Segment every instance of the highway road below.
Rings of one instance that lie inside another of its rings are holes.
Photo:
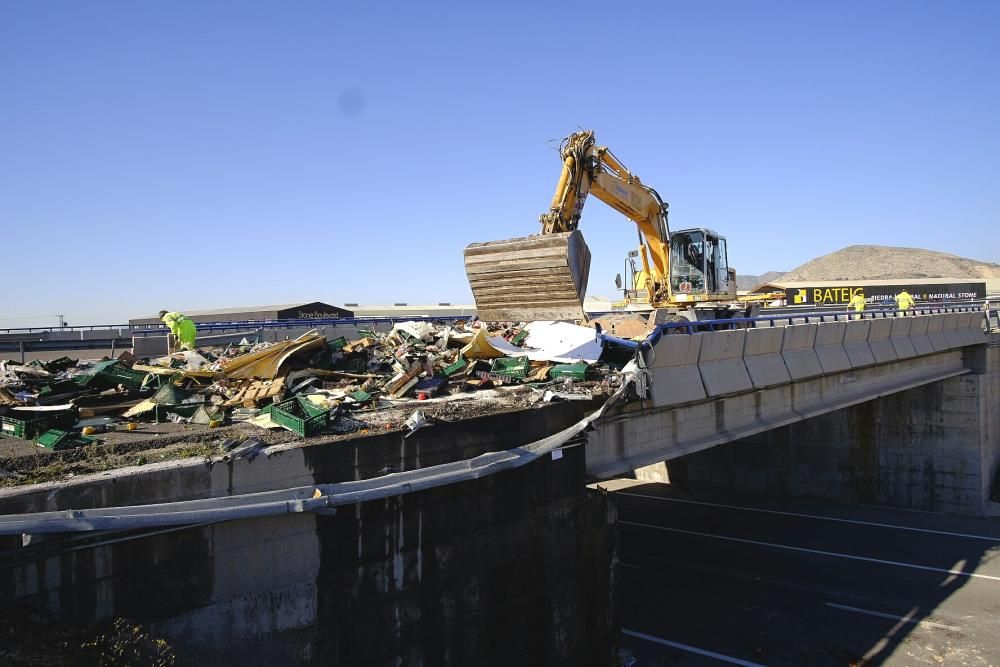
[[[622,645],[640,667],[663,665],[1000,665],[1000,521],[794,499],[771,499],[689,493],[669,485],[620,480],[601,485],[614,490],[619,513]]]

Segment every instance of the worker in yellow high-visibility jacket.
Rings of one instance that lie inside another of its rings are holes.
[[[859,292],[853,295],[849,303],[849,307],[859,314],[865,310],[866,306],[866,300],[864,296]]]
[[[169,312],[163,309],[159,314],[161,319],[176,339],[179,345],[180,349],[189,350],[195,350],[196,330],[195,323],[178,312]]]
[[[915,301],[913,297],[905,289],[895,296],[897,305],[897,309],[906,314],[909,309],[914,307]]]

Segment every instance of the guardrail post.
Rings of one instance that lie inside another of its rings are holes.
[[[21,362],[22,366],[25,362],[25,343],[22,339],[19,343]]]

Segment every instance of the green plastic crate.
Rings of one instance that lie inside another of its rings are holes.
[[[490,371],[491,374],[514,378],[526,378],[530,366],[530,362],[527,356],[519,356],[517,357],[503,357],[495,359],[492,364]]]
[[[512,338],[510,342],[514,345],[520,346],[524,341],[528,337],[529,333],[526,329],[522,329]]]
[[[347,394],[352,398],[358,403],[364,403],[372,399],[372,397],[370,393],[362,390],[358,390]]]
[[[96,439],[83,436],[76,436],[67,431],[55,429],[49,429],[37,437],[35,442],[38,446],[57,451],[73,448],[94,443]]]
[[[113,388],[120,384],[130,389],[141,389],[147,374],[133,370],[121,365],[116,359],[96,364],[91,368],[89,373],[75,376],[74,380],[81,386],[105,389]]]
[[[329,409],[315,403],[302,396],[295,396],[296,400],[298,400],[300,406],[307,415],[312,416],[318,416],[329,412]]]
[[[76,365],[77,361],[68,357],[64,357],[58,358],[42,364],[43,368],[51,373],[58,373]]]
[[[79,391],[79,385],[71,380],[63,380],[54,382],[41,388],[38,393],[39,397],[49,396],[55,394],[70,393]]]
[[[447,366],[440,371],[440,374],[446,377],[450,377],[467,367],[468,363],[463,357],[459,357],[455,362]]]
[[[340,360],[333,365],[333,369],[353,373],[365,373],[367,370],[367,359],[359,356],[352,356]]]
[[[313,404],[309,408],[304,404],[309,403],[297,397],[274,405],[270,414],[271,421],[303,437],[311,436],[326,429],[329,417],[329,411]],[[323,410],[318,414],[311,414],[316,409]]]
[[[328,346],[334,351],[339,351],[347,345],[347,341],[346,337],[341,336],[328,342]]]
[[[31,439],[52,428],[70,428],[76,422],[77,414],[74,410],[60,413],[44,415],[33,418],[20,418],[9,416],[0,417],[0,435],[12,438]]]
[[[585,361],[571,364],[560,364],[550,368],[549,375],[550,379],[565,378],[571,378],[577,380],[584,380],[590,367]]]

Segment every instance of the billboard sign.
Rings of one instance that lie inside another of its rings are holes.
[[[786,304],[791,305],[847,305],[856,293],[862,295],[870,305],[894,305],[896,295],[905,289],[911,294],[918,303],[939,303],[955,301],[965,301],[986,298],[986,281],[975,282],[924,284],[916,282],[902,282],[895,284],[870,285],[845,283],[837,286],[793,288],[786,288]]]

